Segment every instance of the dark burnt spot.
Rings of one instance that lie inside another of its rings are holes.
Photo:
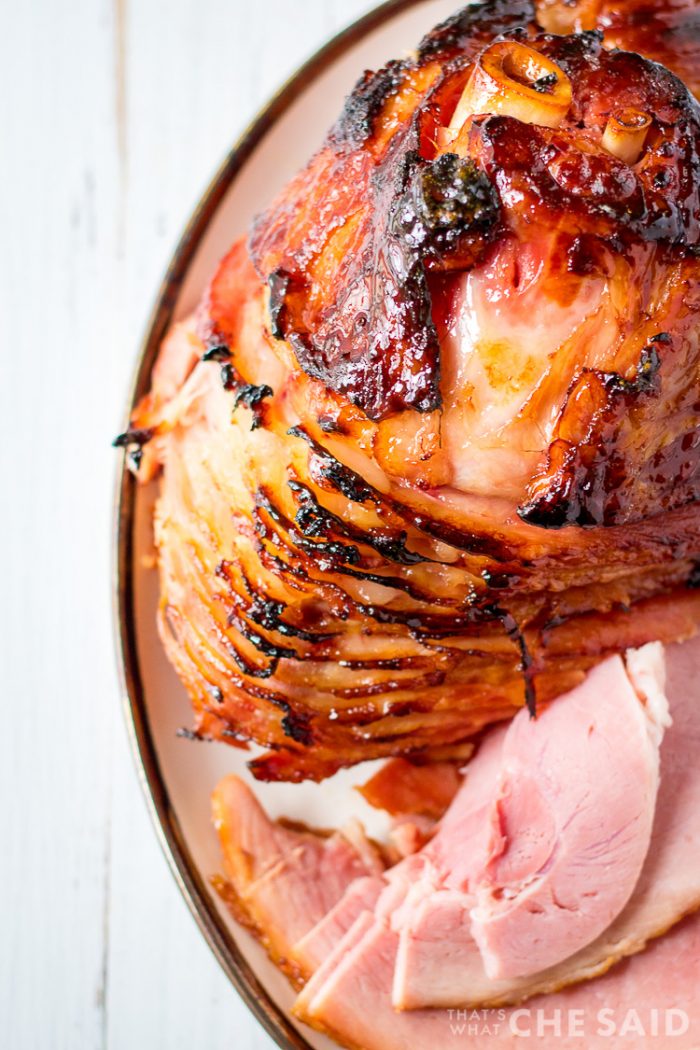
[[[213,343],[202,355],[201,360],[204,362],[215,362],[222,363],[231,359],[232,355],[229,347],[222,343]]]
[[[262,403],[264,399],[269,398],[273,396],[273,390],[269,385],[265,384],[256,385],[254,384],[244,384],[237,391],[234,401],[234,411],[241,403],[249,408],[253,416],[250,429],[253,430],[257,429],[263,421],[263,408]]]
[[[635,376],[631,379],[627,379],[616,373],[601,373],[605,387],[612,393],[626,395],[630,397],[653,392],[657,387],[660,364],[660,357],[654,345],[649,345],[642,350]]]
[[[364,503],[374,499],[374,492],[358,474],[339,462],[324,448],[315,441],[302,426],[294,426],[287,431],[289,435],[304,440],[311,448],[319,468],[319,475],[331,486],[339,491],[348,499],[354,502]]]
[[[234,366],[230,363],[224,363],[221,368],[220,372],[222,385],[226,391],[230,391],[237,390],[241,382],[241,378]]]
[[[262,679],[268,678],[275,674],[279,661],[279,656],[273,655],[268,664],[262,666],[254,664],[246,659],[228,635],[222,640],[224,647],[240,671],[245,675],[251,678]]]
[[[372,134],[374,122],[387,99],[397,91],[402,82],[407,63],[394,60],[378,71],[365,71],[347,98],[341,115],[329,134],[329,140],[335,147],[355,149],[360,148]]]
[[[434,28],[421,42],[418,49],[419,62],[423,63],[438,56],[462,53],[472,54],[497,36],[507,32],[514,33],[524,30],[535,22],[535,10],[533,0],[485,0],[480,3],[467,5]]]
[[[554,73],[550,73],[542,76],[532,82],[531,86],[533,90],[544,94],[548,93],[554,88],[558,81],[558,76]]]
[[[329,434],[344,434],[344,429],[338,421],[327,416],[321,416],[318,420],[318,425],[323,432]]]
[[[289,481],[289,486],[301,506],[294,520],[306,535],[323,535],[328,536],[335,532],[359,543],[365,544],[389,560],[404,565],[416,564],[431,560],[407,548],[407,534],[404,530],[389,529],[383,530],[373,529],[363,531],[353,526],[322,506],[309,487],[295,481]]]
[[[133,473],[137,473],[143,457],[143,448],[154,436],[155,432],[154,428],[129,428],[115,438],[112,443],[113,447],[126,449],[128,467]]]
[[[113,447],[120,448],[126,448],[132,445],[142,447],[152,439],[155,431],[151,428],[131,428],[126,431],[118,435],[112,442]]]
[[[216,703],[223,703],[224,698],[222,690],[218,686],[207,683],[206,686],[207,691]]]
[[[290,713],[284,716],[281,721],[281,727],[285,735],[305,747],[313,745],[314,741],[313,734],[310,727],[310,721],[308,717]]]
[[[177,728],[176,736],[190,741],[207,742],[212,742],[212,737],[190,729],[186,727]]]
[[[424,266],[429,269],[464,268],[474,265],[498,230],[500,207],[498,197],[490,181],[472,160],[465,160],[452,153],[446,153],[431,161],[424,161],[417,153],[407,155],[406,189],[394,206],[390,227],[397,239],[402,240],[410,251],[418,253]]]
[[[691,589],[696,589],[700,588],[700,561],[693,566],[693,567],[686,580],[686,586]]]
[[[495,590],[511,589],[519,582],[520,578],[516,573],[494,572],[484,568],[481,573],[483,579],[488,588]]]
[[[244,619],[233,611],[227,616],[227,624],[236,628],[240,635],[244,638],[259,651],[265,655],[278,659],[283,658],[297,658],[296,650],[273,643],[250,627]]]

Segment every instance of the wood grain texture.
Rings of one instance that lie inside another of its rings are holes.
[[[110,521],[115,460],[109,440],[120,427],[128,380],[152,298],[182,225],[220,159],[261,103],[324,39],[372,5],[363,0],[269,0],[263,4],[227,0],[81,0],[59,5],[47,0],[15,5],[2,0],[3,32],[0,36],[0,268],[0,468],[2,472],[0,643],[2,726],[0,733],[0,1046],[19,1050],[260,1050],[272,1045],[225,980],[179,896],[149,822],[128,749],[119,704],[110,619]]]

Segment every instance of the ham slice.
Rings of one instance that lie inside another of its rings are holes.
[[[631,670],[616,656],[595,669],[583,683],[532,722],[523,711],[506,730],[490,737],[437,835],[423,853],[430,863],[419,885],[414,883],[402,907],[392,918],[392,926],[400,936],[392,999],[397,1008],[464,1005],[519,997],[520,978],[534,976],[565,961],[601,934],[624,908],[637,883],[650,842],[658,783],[658,750],[668,709],[661,691],[663,665],[660,646],[648,646],[630,657]],[[648,699],[641,704],[637,691]]]
[[[700,1044],[700,999],[697,993],[697,976],[700,963],[700,916],[692,916],[642,954],[634,956],[599,979],[532,1002],[528,1006],[501,1010],[482,1010],[474,1014],[453,1010],[424,1010],[396,1013],[391,1006],[391,990],[398,938],[388,925],[365,912],[348,933],[334,962],[328,959],[298,997],[293,1012],[301,1020],[334,1037],[341,1045],[366,1050],[433,1050],[437,1046],[468,1046],[470,1050],[515,1050],[524,1046],[567,1050],[638,1050],[641,1046],[672,1050],[695,1050]]]
[[[630,902],[600,937],[565,961],[529,978],[501,982],[486,979],[477,945],[470,934],[470,919],[464,890],[427,887],[428,874],[433,864],[445,862],[445,850],[470,810],[468,790],[471,779],[475,796],[494,782],[504,748],[504,735],[490,734],[467,772],[465,783],[436,836],[423,852],[388,873],[394,897],[386,891],[369,922],[365,921],[365,942],[358,955],[371,948],[382,956],[390,949],[391,961],[390,978],[386,980],[387,996],[400,1006],[414,1006],[421,1001],[445,1006],[493,1006],[520,1001],[541,992],[554,992],[568,984],[599,976],[624,956],[641,951],[650,939],[662,934],[688,912],[700,907],[700,828],[696,819],[700,803],[700,780],[694,771],[700,740],[700,681],[696,673],[700,658],[700,639],[667,649],[667,688],[673,719],[661,745],[661,780],[649,852]],[[650,694],[656,679],[653,650],[627,656],[630,678],[640,690]],[[323,966],[329,980],[336,980],[352,963],[341,944]],[[320,983],[317,975],[300,1000],[299,1009],[302,1015]],[[415,1020],[438,1016],[428,1010],[411,1010]],[[376,957],[367,960],[374,981]],[[612,973],[626,973],[629,964],[621,964]],[[418,1039],[424,1020],[414,1029]],[[605,986],[606,978],[590,987]],[[658,950],[654,943],[645,954]],[[700,967],[700,953],[693,963]]]
[[[380,877],[368,876],[356,880],[349,885],[341,899],[324,917],[295,944],[292,955],[301,975],[311,976],[329,956],[352,927],[358,917],[365,912],[372,912],[380,894],[386,885]]]
[[[382,809],[394,816],[410,815],[436,819],[442,816],[450,804],[460,784],[460,778],[456,764],[451,762],[436,762],[423,765],[416,765],[403,758],[395,758],[390,760],[364,784],[357,789],[371,806]]]
[[[293,962],[293,947],[319,922],[330,913],[349,887],[362,877],[378,875],[384,868],[374,847],[354,824],[349,837],[339,831],[329,835],[284,826],[268,817],[249,788],[237,776],[229,776],[219,784],[212,798],[214,821],[221,843],[228,882],[237,904],[237,911],[255,929],[273,959],[300,976]]]
[[[563,962],[528,977],[503,980],[487,979],[480,952],[470,932],[469,884],[488,862],[488,839],[477,837],[501,774],[510,726],[490,731],[467,769],[463,785],[428,846],[381,875],[369,870],[364,851],[347,854],[348,842],[342,835],[325,838],[279,826],[267,818],[244,785],[234,777],[225,780],[216,795],[229,876],[254,913],[265,942],[291,963],[297,977],[315,972],[296,1005],[299,1016],[342,1037],[341,1041],[370,1050],[376,1045],[420,1050],[446,1026],[447,1012],[419,1008],[421,986],[424,1001],[449,1007],[481,1006],[492,1007],[520,1002],[543,991],[551,995],[532,1004],[575,1004],[593,1017],[599,1007],[637,1005],[631,990],[637,980],[650,985],[665,971],[661,962],[656,973],[645,960],[665,957],[667,940],[672,939],[686,965],[700,967],[700,932],[692,922],[648,945],[700,904],[700,779],[696,774],[696,757],[700,748],[700,638],[666,649],[667,689],[673,720],[661,744],[661,778],[649,852],[629,903],[601,935]],[[636,690],[651,698],[658,683],[658,653],[649,648],[627,656],[627,673]],[[360,1013],[374,1013],[377,989],[382,988],[376,1020],[382,1042],[374,1042],[354,1028]],[[318,886],[340,857],[343,865],[328,894],[336,899],[326,909],[317,898]],[[678,1005],[692,998],[681,981],[677,998],[652,996],[653,1006]],[[356,1021],[351,1025],[336,995],[347,995]],[[277,894],[264,896],[263,889],[273,886],[281,871],[286,879]],[[323,878],[299,862],[301,845],[308,864],[322,865]],[[601,976],[617,961],[635,952],[641,955],[615,966],[609,975]],[[573,982],[583,982],[582,988],[556,994]],[[412,1007],[396,1014],[391,997],[401,1006]],[[673,1047],[694,1046],[674,1038]],[[316,851],[325,849],[325,866]],[[657,721],[663,717],[656,697]],[[553,706],[567,705],[564,697]]]
[[[660,647],[657,643],[636,656],[644,665],[653,703],[641,704],[621,657],[613,657],[591,671],[583,684],[552,705],[535,721],[518,714],[505,738],[499,791],[492,810],[494,845],[492,858],[473,886],[478,905],[472,910],[472,932],[478,944],[488,976],[495,979],[517,977],[538,972],[565,959],[604,931],[627,903],[638,880],[650,841],[659,777],[659,750],[667,709],[662,690],[664,670]]]

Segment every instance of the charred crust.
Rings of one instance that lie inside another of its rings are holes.
[[[223,363],[231,359],[232,355],[230,348],[225,343],[215,342],[202,354],[201,359],[204,362],[214,362]]]
[[[317,421],[322,432],[328,434],[344,434],[344,428],[338,421],[327,416],[320,416]]]
[[[289,436],[300,438],[310,446],[319,465],[319,471],[322,478],[348,499],[354,502],[363,503],[375,500],[374,492],[358,474],[341,463],[311,437],[303,426],[294,426],[288,430]]]
[[[620,429],[632,411],[639,407],[645,399],[657,396],[661,388],[661,358],[658,347],[668,347],[671,341],[666,333],[660,333],[643,348],[634,376],[627,378],[618,373],[584,369],[570,387],[565,408],[573,400],[576,389],[585,383],[600,391],[603,403],[597,412],[594,432],[583,436],[579,442],[555,440],[550,447],[548,469],[555,468],[545,490],[519,507],[517,513],[524,522],[544,529],[559,529],[567,526],[590,527],[618,524],[618,513],[627,478],[627,466],[624,458],[617,448]]]
[[[133,473],[137,473],[142,462],[144,446],[152,439],[155,433],[155,428],[130,428],[115,437],[112,443],[112,447],[125,449],[127,456],[127,463],[129,468]]]
[[[221,368],[220,373],[222,385],[226,391],[232,391],[237,390],[241,383],[241,378],[234,366],[230,363],[224,363]]]
[[[481,572],[482,578],[489,589],[498,590],[510,589],[516,585],[519,581],[519,577],[516,573],[494,572],[484,568]]]
[[[234,410],[241,404],[249,408],[253,416],[250,430],[256,430],[263,421],[263,407],[261,403],[264,399],[269,398],[273,396],[273,390],[268,384],[244,384],[237,391],[234,401]]]
[[[548,93],[557,83],[557,75],[553,73],[549,73],[542,76],[532,82],[532,89],[540,93]]]
[[[283,658],[296,658],[298,654],[294,649],[277,645],[273,643],[250,627],[243,618],[235,612],[230,612],[227,618],[227,626],[234,626],[240,635],[264,655],[278,659]]]
[[[249,677],[259,679],[266,679],[272,677],[275,673],[277,669],[279,661],[278,657],[273,656],[268,665],[261,666],[252,664],[243,656],[235,645],[228,638],[224,644],[228,653],[231,657],[241,673]]]
[[[393,60],[377,72],[368,70],[364,72],[347,98],[341,115],[331,130],[328,139],[337,148],[359,149],[373,133],[375,120],[387,99],[395,93],[401,85],[407,66],[406,62]]]
[[[500,204],[496,192],[488,178],[471,159],[464,159],[448,152],[430,161],[425,161],[415,152],[406,157],[406,188],[395,204],[390,227],[397,238],[403,240],[409,252],[415,253],[427,268],[439,269],[455,262],[458,256],[462,268],[474,265],[498,230]]]
[[[310,536],[329,535],[334,531],[359,543],[366,544],[385,558],[398,564],[411,565],[431,560],[407,548],[407,533],[403,530],[362,530],[355,528],[321,505],[309,487],[291,479],[288,484],[300,505],[295,518],[296,523],[305,535]]]
[[[651,343],[642,350],[635,374],[632,379],[627,379],[614,372],[599,374],[605,388],[613,394],[626,396],[630,398],[655,392],[658,385],[658,375],[661,362],[659,354],[654,345]]]
[[[280,723],[283,733],[289,738],[300,744],[304,747],[309,747],[313,745],[314,739],[310,726],[310,720],[308,716],[303,716],[296,714],[289,713],[283,716]]]
[[[452,599],[441,599],[429,594],[404,577],[392,575],[383,575],[370,569],[360,567],[362,560],[358,547],[331,540],[310,539],[276,506],[269,493],[260,488],[256,496],[256,507],[258,511],[263,509],[275,523],[281,543],[288,549],[292,546],[309,559],[308,568],[316,568],[321,572],[333,571],[339,576],[346,576],[402,591],[419,601],[431,601],[436,604],[453,604]],[[287,571],[293,571],[287,565]],[[258,521],[257,527],[263,523]]]
[[[141,448],[149,442],[153,437],[155,432],[153,428],[129,428],[124,432],[116,436],[112,442],[112,446],[116,448],[128,448],[132,446]]]
[[[503,33],[523,31],[535,23],[535,8],[532,0],[485,0],[480,3],[467,5],[434,28],[420,43],[418,49],[418,58],[421,63],[436,57],[456,53],[486,42]]]

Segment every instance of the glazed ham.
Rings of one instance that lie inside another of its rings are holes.
[[[197,733],[243,746],[252,740],[270,749],[250,764],[260,779],[317,779],[366,758],[403,754],[445,758],[459,754],[482,728],[568,691],[596,663],[634,646],[689,637],[697,628],[700,467],[697,402],[700,204],[697,170],[700,112],[688,90],[667,69],[623,48],[652,40],[606,3],[572,5],[486,0],[458,13],[423,39],[415,55],[363,76],[317,154],[221,262],[194,317],[168,336],[148,394],[121,440],[144,481],[163,469],[155,530],[161,581],[160,634],[196,708]],[[671,67],[683,72],[685,56],[671,44],[689,9],[681,4],[669,15],[662,47]]]
[[[600,1032],[600,1010],[616,1013],[650,1002],[657,1011],[684,1011],[685,1027],[673,1037],[658,1019],[631,1037],[684,1050],[700,1045],[696,989],[700,926],[689,914],[700,907],[700,781],[695,768],[700,735],[700,339],[700,29],[697,10],[688,0],[483,0],[463,8],[423,39],[414,54],[363,75],[318,151],[222,259],[195,313],[167,334],[146,395],[120,439],[140,480],[160,479],[154,529],[161,583],[160,634],[195,708],[197,735],[266,748],[248,764],[258,779],[319,780],[364,759],[392,757],[360,790],[395,818],[391,845],[375,845],[357,822],[330,833],[269,819],[241,779],[228,777],[214,793],[214,813],[225,862],[221,894],[300,990],[295,1014],[355,1050],[425,1050],[451,1035],[449,1010],[481,1010],[469,1046],[520,1046],[519,1006],[584,1015],[586,1047],[633,1046],[625,1029]],[[581,1045],[564,1032],[557,1046]]]
[[[543,28],[552,33],[566,33],[597,30],[603,33],[606,46],[639,53],[666,66],[680,77],[689,89],[697,96],[700,91],[700,14],[695,0],[626,0],[622,3],[611,0],[536,0],[537,17]]]

